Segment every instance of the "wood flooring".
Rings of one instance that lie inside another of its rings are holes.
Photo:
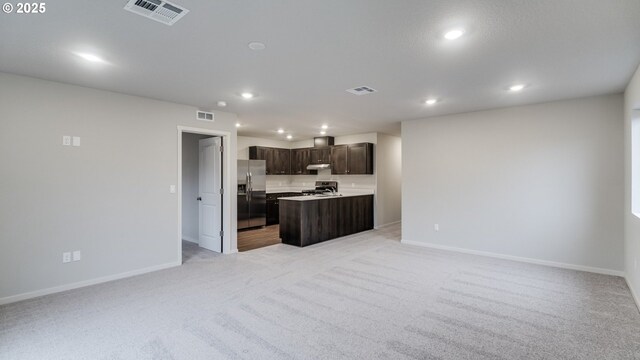
[[[238,231],[237,241],[238,243],[238,251],[241,252],[247,251],[272,245],[281,243],[279,232],[279,225],[272,225],[261,228],[244,230]]]

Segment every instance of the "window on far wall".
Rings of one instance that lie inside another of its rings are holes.
[[[632,197],[631,201],[632,211],[637,217],[640,217],[640,109],[633,110],[631,122],[631,189]]]

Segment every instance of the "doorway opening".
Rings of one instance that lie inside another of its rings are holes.
[[[640,217],[640,108],[632,111],[631,122],[631,208],[632,212],[636,217]]]
[[[267,174],[266,167],[267,160],[251,160],[237,159],[237,226],[238,230],[237,239],[238,251],[243,252],[281,243],[279,234],[277,199],[273,194],[267,194],[266,190]]]
[[[179,197],[179,248],[183,263],[193,261],[210,259],[230,251],[230,202],[228,197],[229,169],[227,155],[224,150],[229,137],[223,133],[204,129],[195,129],[178,127]]]

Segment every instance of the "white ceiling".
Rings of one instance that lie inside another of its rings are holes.
[[[238,113],[242,125],[239,134],[282,139],[275,131],[279,126],[294,134],[294,140],[316,136],[322,123],[330,124],[329,135],[376,131],[398,133],[401,120],[623,91],[640,60],[640,0],[538,0],[534,1],[384,0],[173,0],[191,11],[174,26],[167,26],[123,10],[126,0],[59,0],[47,2],[47,13],[38,15],[0,14],[0,71],[193,105],[206,109],[216,109],[217,100],[227,100],[228,106],[223,110]],[[105,58],[110,65],[89,64],[70,53],[74,51],[92,52]],[[442,39],[443,31],[460,25],[468,32],[456,42]],[[362,96],[347,94],[346,89],[363,85],[379,90],[374,94]],[[521,81],[530,86],[519,94],[508,93],[505,88]],[[248,49],[248,42],[263,41],[268,48],[258,52]],[[249,102],[238,97],[242,91],[253,91],[259,96]],[[430,108],[422,102],[433,95],[442,101]]]

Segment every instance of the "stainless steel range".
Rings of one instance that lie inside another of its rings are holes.
[[[309,195],[314,195],[328,193],[338,193],[338,181],[315,181],[315,189],[305,190],[302,191],[302,194],[306,196]]]

